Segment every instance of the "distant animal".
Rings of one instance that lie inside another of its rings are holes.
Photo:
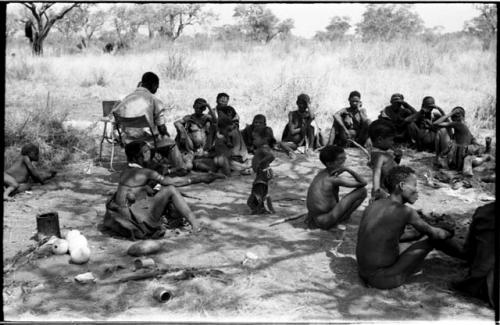
[[[111,53],[113,51],[114,47],[115,46],[111,43],[108,43],[104,46],[103,51],[104,49],[104,53]]]

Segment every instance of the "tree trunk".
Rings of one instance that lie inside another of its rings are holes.
[[[41,37],[38,33],[36,33],[33,35],[32,50],[33,54],[38,56],[43,55],[43,44],[45,37]]]

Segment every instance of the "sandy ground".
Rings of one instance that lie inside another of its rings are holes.
[[[125,273],[131,271],[134,258],[125,253],[132,242],[110,236],[100,230],[106,198],[116,187],[117,173],[111,173],[106,167],[94,166],[88,171],[89,161],[69,166],[49,184],[17,196],[15,202],[4,203],[4,263],[36,242],[30,238],[36,231],[36,215],[41,212],[58,211],[62,234],[70,229],[78,229],[87,237],[92,253],[90,263],[83,265],[68,264],[70,255],[35,257],[4,275],[4,311],[6,320],[206,320],[278,320],[282,321],[385,320],[493,320],[494,312],[484,302],[458,294],[448,289],[448,281],[462,277],[467,272],[463,263],[434,251],[425,260],[422,274],[414,277],[400,288],[384,291],[365,287],[358,278],[355,251],[357,230],[362,210],[367,204],[368,199],[346,224],[346,230],[335,229],[330,231],[306,229],[302,219],[269,228],[269,223],[305,210],[304,201],[308,185],[321,166],[316,153],[308,158],[300,155],[293,163],[281,153],[273,164],[276,178],[271,186],[277,215],[250,215],[246,202],[254,176],[240,176],[227,180],[218,180],[209,185],[198,184],[182,188],[183,192],[199,199],[186,198],[193,210],[206,210],[200,215],[206,226],[203,232],[194,235],[184,231],[167,233],[165,250],[151,257],[159,263],[174,267],[211,267],[225,272],[227,282],[208,276],[173,282],[160,278],[109,285],[75,283],[74,276],[91,270],[98,277],[102,277],[107,266],[123,265]],[[436,190],[424,185],[420,176],[420,198],[414,206],[425,211],[446,212],[454,216],[458,226],[458,236],[463,236],[474,210],[494,198],[493,187],[452,190],[446,183]],[[401,162],[416,168],[421,176],[431,161],[431,154],[414,155],[409,150]],[[368,178],[371,174],[365,159],[357,149],[348,149],[348,164]],[[171,285],[176,288],[173,300],[163,304],[153,300],[152,293],[158,285]],[[256,254],[259,258],[241,265],[247,251]]]

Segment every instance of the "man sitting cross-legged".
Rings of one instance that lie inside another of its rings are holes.
[[[129,167],[121,172],[118,189],[106,203],[106,211],[103,226],[120,235],[133,240],[148,238],[158,238],[163,236],[165,231],[162,218],[171,219],[185,218],[195,231],[200,231],[199,223],[180,193],[174,186],[183,186],[201,181],[192,177],[165,177],[153,170],[141,167],[149,154],[148,147],[138,142],[129,144],[126,148],[127,157],[130,162]],[[155,195],[150,183],[158,183],[163,186]]]
[[[367,116],[366,109],[362,108],[361,95],[358,91],[352,91],[349,95],[348,100],[350,106],[337,111],[334,115],[334,120],[328,142],[330,145],[335,144],[344,147],[351,145],[348,140],[352,139],[364,147],[368,137],[368,128],[370,121]]]
[[[346,155],[343,148],[329,145],[323,148],[320,152],[319,158],[326,168],[320,171],[313,180],[308,190],[306,202],[308,211],[307,221],[310,226],[316,226],[322,229],[329,229],[335,226],[339,223],[348,219],[351,215],[361,204],[367,196],[367,192],[365,187],[367,183],[359,174],[344,166],[346,159]],[[339,186],[356,188],[339,200]],[[354,179],[340,175],[346,172],[351,175]]]
[[[389,198],[377,200],[370,204],[365,210],[359,226],[356,252],[359,275],[367,285],[381,289],[388,289],[395,288],[405,283],[408,278],[419,270],[426,255],[435,248],[445,251],[447,240],[453,234],[445,229],[431,226],[420,217],[417,211],[409,207],[406,203],[414,204],[418,198],[417,179],[414,170],[405,166],[396,166],[390,172],[386,182],[390,194]],[[429,237],[413,244],[400,254],[399,242],[402,241],[402,236],[407,225],[411,225],[420,233]]]

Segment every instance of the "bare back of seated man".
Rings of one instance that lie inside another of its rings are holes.
[[[309,226],[315,226],[327,230],[348,219],[351,215],[361,204],[367,195],[366,188],[367,183],[359,174],[344,166],[346,155],[343,148],[335,146],[325,146],[320,153],[320,159],[326,168],[322,170],[316,175],[308,189],[306,203],[308,211],[308,220]],[[341,186],[355,189],[340,199],[339,196],[339,187]],[[352,178],[340,175],[344,173],[350,174]]]
[[[404,284],[411,275],[417,272],[427,254],[436,247],[446,252],[446,242],[453,234],[443,229],[431,226],[420,218],[417,211],[405,205],[406,202],[412,204],[418,199],[417,184],[417,178],[411,168],[404,166],[398,166],[393,168],[388,176],[387,184],[390,192],[390,198],[377,200],[369,205],[364,212],[358,231],[356,253],[360,277],[370,286],[381,289],[391,289]],[[399,243],[407,225],[411,225],[419,232],[429,237],[413,244],[400,254]]]

